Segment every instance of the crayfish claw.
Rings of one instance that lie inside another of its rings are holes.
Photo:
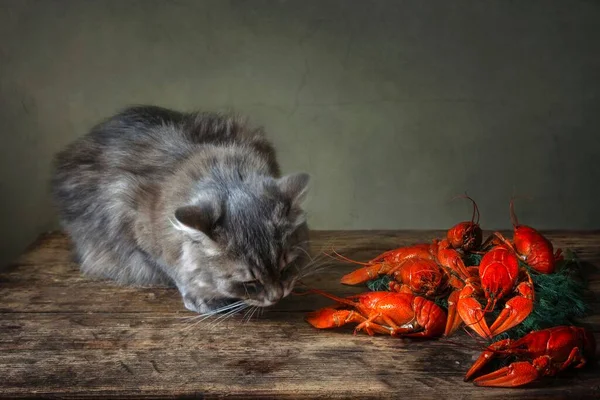
[[[314,327],[320,329],[325,329],[339,327],[355,319],[359,319],[362,318],[352,311],[346,310],[339,310],[329,307],[307,313],[305,320]]]
[[[478,372],[485,366],[496,356],[496,352],[500,350],[504,350],[510,347],[512,343],[511,339],[504,339],[490,345],[489,349],[481,353],[478,358],[465,375],[464,380],[465,382],[468,381]]]
[[[447,337],[451,335],[459,328],[463,321],[458,313],[457,308],[457,304],[459,299],[460,291],[456,290],[449,295],[448,300],[448,309],[447,320],[444,335]]]
[[[457,310],[460,317],[465,324],[465,325],[474,330],[477,334],[486,339],[491,339],[492,335],[485,319],[485,312],[482,308],[481,304],[473,297],[476,292],[475,288],[470,284],[468,284],[461,290],[457,306]]]
[[[492,336],[496,336],[510,329],[519,324],[527,318],[533,310],[533,286],[528,282],[523,282],[517,286],[517,290],[519,296],[513,298],[506,302],[505,307],[498,316],[490,328]]]
[[[538,370],[530,363],[525,361],[518,361],[508,366],[475,379],[473,382],[476,386],[497,387],[515,387],[527,384],[539,378],[540,375]]]

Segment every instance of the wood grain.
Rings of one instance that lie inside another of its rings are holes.
[[[360,398],[535,398],[562,397],[600,398],[600,376],[596,365],[519,389],[483,389],[464,382],[463,375],[478,354],[478,341],[461,332],[452,338],[453,343],[442,340],[419,341],[381,336],[353,335],[351,328],[318,331],[304,322],[304,312],[329,304],[329,300],[316,296],[290,296],[260,316],[247,321],[238,316],[221,322],[189,320],[194,314],[185,310],[176,290],[168,288],[129,288],[83,277],[71,258],[69,241],[61,232],[51,232],[41,236],[0,278],[0,395],[4,397],[139,398],[161,397]],[[307,279],[308,284],[343,296],[365,290],[339,285],[339,278],[354,267],[318,256],[325,250],[335,248],[351,258],[366,260],[385,250],[442,236],[443,231],[362,231],[340,232],[329,231],[311,233],[313,254],[326,262],[321,273]],[[549,232],[548,236],[555,245],[573,250],[584,260],[590,291],[587,297],[594,313],[583,322],[592,326],[596,338],[600,340],[600,319],[597,314],[600,290],[600,232]]]

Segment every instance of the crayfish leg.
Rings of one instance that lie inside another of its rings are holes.
[[[381,313],[375,313],[366,318],[363,317],[364,319],[360,324],[355,327],[354,334],[355,334],[364,329],[368,331],[367,332],[370,336],[369,327],[370,329],[372,325],[376,325],[372,322],[377,318],[381,317]],[[385,333],[389,333],[389,329],[388,331]]]
[[[525,361],[519,361],[511,364],[494,372],[488,374],[475,379],[473,382],[476,386],[497,387],[515,387],[527,384],[539,378],[540,377],[540,373],[536,367],[530,363]]]
[[[375,332],[388,335],[393,335],[393,328],[387,327],[374,322],[372,321],[378,318],[383,318],[384,322],[393,324],[393,322],[388,318],[380,313],[375,313],[367,319],[362,322],[356,327],[354,332],[355,334],[361,330],[365,330],[369,336],[373,336]]]
[[[390,291],[399,293],[403,293],[414,294],[410,287],[404,284],[401,284],[394,281],[391,281],[388,286]]]
[[[423,331],[415,332],[405,333],[400,336],[402,336],[410,338],[421,337],[431,337],[431,334],[428,332],[424,330]]]
[[[390,335],[392,332],[390,329],[384,326],[374,323],[370,322],[367,327],[364,328],[367,333],[371,336],[373,336],[375,332],[386,335]]]
[[[564,260],[564,256],[562,251],[563,250],[559,248],[559,250],[558,248],[554,254],[554,261],[557,262],[562,261]]]
[[[562,371],[567,368],[571,365],[577,363],[574,367],[577,368],[582,368],[586,363],[586,359],[581,356],[580,351],[578,347],[574,347],[570,353],[568,358],[562,365],[559,370]]]

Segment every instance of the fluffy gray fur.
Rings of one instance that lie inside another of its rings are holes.
[[[52,187],[62,226],[72,239],[82,271],[87,275],[111,279],[126,285],[169,285],[178,287],[187,308],[198,313],[209,312],[240,299],[250,306],[270,306],[288,295],[306,264],[308,231],[305,214],[301,207],[310,177],[302,172],[281,177],[274,149],[259,128],[252,128],[236,117],[212,113],[182,113],[154,106],[129,107],[94,127],[90,132],[72,143],[56,156]]]

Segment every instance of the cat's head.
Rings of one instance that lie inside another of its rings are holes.
[[[258,177],[225,186],[217,181],[210,182],[200,188],[191,204],[177,208],[173,216],[174,225],[186,236],[183,251],[184,267],[189,269],[196,268],[198,278],[192,284],[209,286],[223,297],[242,300],[251,306],[271,306],[289,294],[307,262],[307,238],[306,215],[301,207],[308,190],[309,174],[299,173],[278,178]]]

